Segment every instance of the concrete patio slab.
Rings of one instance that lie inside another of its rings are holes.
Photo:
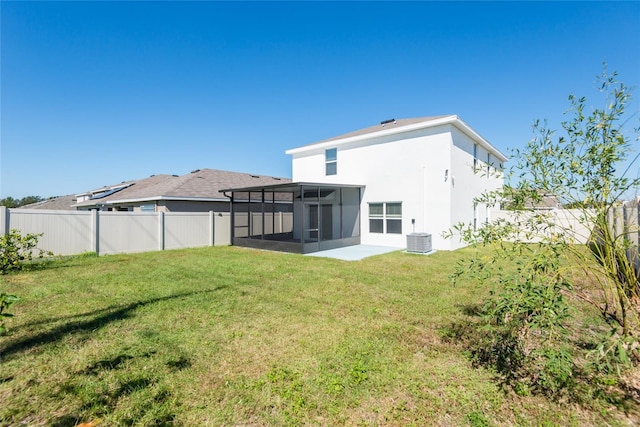
[[[309,256],[333,258],[348,261],[357,261],[372,256],[397,251],[403,250],[403,248],[369,245],[356,245],[311,253],[305,255]]]

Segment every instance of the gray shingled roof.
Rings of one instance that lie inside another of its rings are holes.
[[[39,202],[19,207],[26,209],[59,210],[71,210],[75,209],[76,199],[76,195],[66,195],[52,198]]]
[[[268,176],[261,176],[244,173],[233,172],[209,169],[202,169],[181,176],[171,175],[155,175],[141,180],[125,182],[111,186],[116,187],[126,184],[130,185],[108,196],[91,200],[87,200],[77,204],[77,206],[92,206],[98,203],[116,203],[121,201],[134,200],[180,199],[188,198],[193,199],[209,199],[229,200],[219,191],[226,188],[245,187],[290,182],[291,179]]]
[[[307,145],[312,145],[352,137],[358,136],[390,129],[399,128],[410,125],[440,119],[449,116],[447,115],[441,115],[439,116],[431,116],[415,118],[395,119],[391,122],[384,124],[384,125],[380,123],[376,125],[361,129],[320,141]]]

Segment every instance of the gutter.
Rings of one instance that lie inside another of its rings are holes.
[[[185,197],[163,196],[154,196],[156,197],[144,198],[130,199],[112,200],[108,200],[102,201],[96,200],[91,203],[84,202],[74,205],[77,207],[88,207],[100,205],[110,205],[130,203],[149,202],[162,201],[160,200],[171,201],[186,201],[209,202],[228,202],[228,200],[221,198],[211,198]]]

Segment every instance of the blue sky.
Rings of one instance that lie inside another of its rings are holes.
[[[595,96],[595,79],[605,60],[627,85],[637,87],[632,112],[640,113],[640,2],[420,2],[324,2],[255,3],[237,2],[0,2],[1,23],[1,102],[0,197],[49,196],[75,193],[153,174],[184,174],[201,167],[291,177],[291,160],[283,151],[378,123],[384,119],[457,114],[505,154],[532,138],[531,125],[536,118],[546,118],[556,127],[568,105],[568,94]]]

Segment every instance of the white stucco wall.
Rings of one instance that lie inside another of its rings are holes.
[[[483,177],[473,171],[474,140],[451,124],[442,125],[379,137],[350,141],[338,140],[335,145],[322,144],[320,148],[311,146],[307,149],[294,151],[292,163],[293,181],[361,185],[365,186],[361,206],[361,243],[366,244],[392,246],[400,248],[406,247],[406,235],[413,232],[424,232],[432,234],[433,249],[450,250],[463,246],[458,240],[443,239],[442,234],[458,222],[472,223],[474,218],[473,198],[481,194],[484,190],[502,185],[500,179]],[[369,203],[402,202],[402,234],[369,233]],[[325,152],[326,148],[337,148],[337,175],[325,176]],[[477,154],[481,165],[486,164],[487,150],[478,144]],[[487,209],[481,205],[478,209],[478,225],[486,219]]]
[[[399,135],[391,136],[339,146],[337,157],[337,175],[325,176],[325,148],[293,155],[293,181],[298,182],[315,182],[364,185],[362,204],[361,240],[363,244],[385,245],[406,248],[406,234],[414,231],[411,219],[415,219],[415,231],[432,233],[434,238],[434,245],[442,246],[440,235],[442,230],[449,225],[448,207],[451,203],[449,190],[450,180],[444,182],[445,172],[448,168],[451,144],[451,137],[447,125],[437,128],[425,129]],[[402,234],[369,233],[368,204],[378,202],[402,202]]]
[[[453,145],[451,159],[451,168],[453,175],[451,194],[450,226],[460,223],[473,224],[475,215],[478,228],[491,216],[488,207],[483,203],[478,204],[474,213],[474,199],[480,196],[483,192],[495,190],[502,186],[502,172],[497,173],[501,162],[493,155],[489,156],[488,150],[453,126],[452,131]],[[450,239],[450,249],[455,249],[464,246],[458,239]],[[477,157],[476,170],[474,172],[474,150]],[[487,162],[490,158],[490,170],[487,175]]]

